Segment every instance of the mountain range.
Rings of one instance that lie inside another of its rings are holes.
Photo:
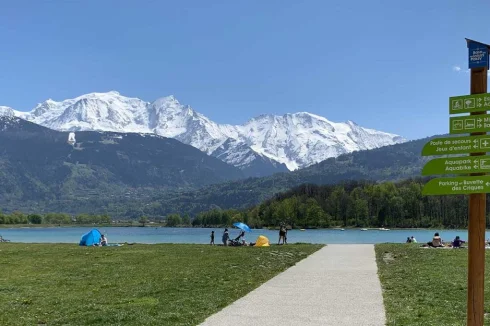
[[[245,176],[265,176],[278,172],[292,171],[310,166],[329,158],[356,151],[377,148],[407,141],[403,137],[362,127],[351,121],[337,123],[320,116],[305,112],[281,115],[262,115],[251,119],[243,125],[218,124],[187,105],[183,105],[173,96],[164,97],[150,103],[137,98],[124,97],[115,91],[104,93],[92,93],[59,102],[49,99],[39,104],[29,112],[23,112],[0,106],[0,116],[15,116],[58,131],[105,131],[127,133],[154,134],[174,139],[194,147],[242,170]]]
[[[245,178],[243,171],[197,149],[173,139],[151,134],[82,131],[73,133],[56,131],[19,118],[12,114],[4,114],[0,120],[0,209],[7,211],[19,210],[27,212],[107,213],[115,217],[134,218],[144,215],[156,217],[175,212],[194,214],[212,208],[241,208],[253,205],[280,192],[305,183],[330,184],[351,180],[363,180],[382,181],[404,179],[420,175],[420,170],[427,158],[419,156],[421,149],[428,139],[407,142],[379,148],[344,154],[296,171],[280,173],[260,178]]]
[[[335,158],[331,158],[303,169],[286,173],[277,173],[268,177],[244,179],[206,186],[198,190],[184,191],[177,193],[164,193],[156,194],[150,199],[148,206],[158,202],[158,207],[153,211],[149,209],[144,210],[144,214],[163,214],[176,212],[194,214],[207,210],[216,208],[225,209],[235,208],[240,209],[251,207],[282,192],[288,191],[292,188],[305,184],[328,185],[362,180],[369,182],[399,181],[414,178],[420,179],[422,166],[431,158],[421,156],[422,147],[433,137],[426,138],[369,150],[358,151],[341,155]],[[129,205],[137,205],[136,201]],[[128,203],[121,203],[121,205],[128,205]]]
[[[174,139],[148,134],[101,132],[85,131],[76,133],[75,137],[68,137],[68,133],[56,131],[27,121],[16,116],[0,116],[0,209],[15,209],[20,208],[31,211],[42,210],[51,203],[66,203],[77,211],[74,201],[95,200],[139,199],[152,196],[157,192],[197,189],[206,185],[244,178],[242,171],[189,145],[184,144]]]

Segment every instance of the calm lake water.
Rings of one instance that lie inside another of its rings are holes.
[[[326,230],[288,230],[288,243],[298,242],[327,244],[360,243],[366,244],[385,243],[400,243],[405,242],[408,236],[413,236],[420,242],[426,242],[431,240],[435,230],[393,230],[387,231],[373,230],[363,231],[356,229],[344,231],[330,229]],[[215,230],[215,240],[216,244],[221,243],[221,236],[224,229],[217,228],[213,229],[207,228],[174,228],[152,227],[103,227],[98,229],[107,236],[110,243],[124,242],[133,243],[189,243],[202,244],[209,243],[210,231]],[[78,243],[82,234],[87,232],[92,228],[72,227],[26,228],[0,229],[0,235],[13,242],[40,243]],[[272,243],[278,242],[278,231],[255,229],[250,233],[246,233],[246,240],[253,243],[259,235],[266,235]],[[452,240],[457,234],[466,241],[467,237],[467,230],[443,230],[439,232],[445,241]],[[238,236],[239,230],[230,228],[230,234],[231,238]],[[490,234],[487,230],[487,239],[490,238]]]

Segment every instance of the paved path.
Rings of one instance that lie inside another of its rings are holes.
[[[281,326],[292,325],[305,326],[332,325],[339,326],[344,325],[381,326],[385,325],[385,316],[380,283],[378,278],[373,245],[329,245],[285,271],[216,314],[206,319],[202,326],[249,326],[253,325],[262,326]]]

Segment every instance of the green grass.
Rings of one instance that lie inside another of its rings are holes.
[[[292,245],[264,248],[242,247],[213,247],[206,245],[129,245],[121,247],[83,247],[65,244],[26,244],[0,243],[0,325],[195,325],[221,309],[320,248],[320,245]]]
[[[468,251],[464,249],[422,249],[415,245],[397,244],[399,245],[384,244],[375,246],[380,278],[382,285],[387,318],[387,325],[408,325],[412,326],[421,325],[451,326],[456,325],[461,326],[466,324],[467,268],[467,257]],[[485,306],[486,312],[490,311],[490,252],[487,252],[486,259]],[[484,325],[490,325],[490,320],[486,317]]]

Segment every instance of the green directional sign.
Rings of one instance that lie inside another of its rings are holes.
[[[450,134],[456,134],[478,132],[485,132],[490,131],[490,115],[484,114],[485,115],[464,116],[458,117],[454,117],[450,118]]]
[[[473,153],[482,152],[490,152],[490,135],[485,135],[481,136],[452,137],[442,138],[436,138],[429,141],[424,147],[422,151],[422,156],[442,155],[457,154]]]
[[[490,110],[490,94],[486,93],[484,94],[479,94],[459,96],[449,98],[449,113],[452,114],[466,113],[471,112],[486,111]]]
[[[466,174],[471,173],[490,172],[490,156],[467,156],[463,157],[445,158],[440,158],[429,161],[424,167],[422,171],[422,175],[449,174]]]
[[[426,183],[421,194],[426,195],[451,195],[462,194],[485,193],[490,193],[490,178],[489,174],[484,176],[465,176],[449,178],[439,178],[433,179]]]

